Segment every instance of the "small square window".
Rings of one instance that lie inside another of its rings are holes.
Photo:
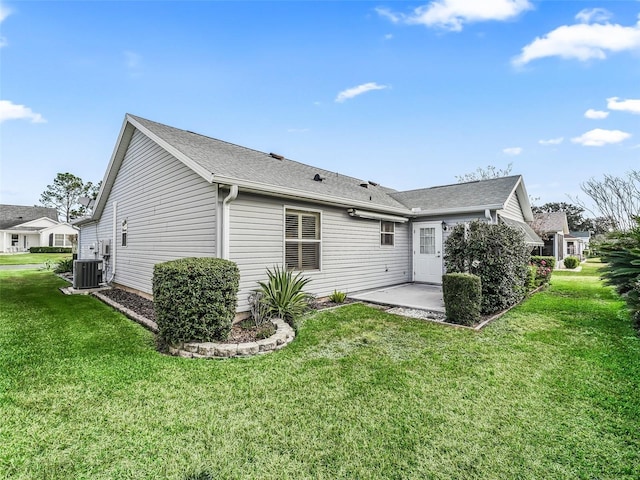
[[[395,228],[395,223],[388,221],[381,221],[380,228],[380,242],[381,246],[394,246]]]

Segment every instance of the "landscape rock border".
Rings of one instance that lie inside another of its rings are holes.
[[[253,342],[241,343],[191,342],[187,342],[168,347],[169,353],[175,356],[186,358],[219,358],[248,357],[268,353],[282,348],[289,344],[295,337],[295,333],[292,327],[283,320],[279,319],[271,319],[272,323],[276,326],[276,332],[270,337]]]

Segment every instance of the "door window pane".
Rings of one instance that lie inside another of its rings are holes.
[[[420,228],[419,236],[420,240],[420,254],[435,254],[435,228],[430,227],[428,228]]]

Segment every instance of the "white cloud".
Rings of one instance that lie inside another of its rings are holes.
[[[564,137],[557,137],[559,138],[555,138],[546,140],[539,140],[538,143],[543,146],[556,145],[560,144],[564,141]]]
[[[604,119],[608,117],[609,113],[610,112],[596,110],[592,109],[588,109],[584,114],[584,117],[590,119]]]
[[[532,4],[527,0],[433,0],[427,4],[416,8],[409,14],[397,13],[385,8],[376,8],[377,13],[395,23],[417,24],[429,27],[436,27],[452,31],[461,31],[464,24],[487,21],[503,21],[511,19],[523,12],[532,8]]]
[[[0,23],[4,21],[12,12],[12,10],[4,5],[0,3]]]
[[[0,23],[2,23],[12,12],[12,10],[0,3]],[[5,37],[4,36],[0,36],[0,48],[4,47],[8,45],[8,43]]]
[[[598,22],[599,23],[604,22],[611,18],[612,14],[608,10],[601,8],[593,8],[591,9],[584,9],[578,13],[575,17],[579,22],[584,23]]]
[[[503,153],[510,156],[516,156],[521,154],[523,150],[521,147],[511,147],[503,149]]]
[[[393,34],[385,34],[384,37],[385,40],[389,40],[393,39]]]
[[[9,120],[13,120],[24,119],[29,120],[33,123],[46,123],[46,121],[41,114],[33,112],[31,109],[23,105],[18,105],[6,100],[0,100],[0,123]]]
[[[380,90],[390,88],[386,85],[380,85],[374,82],[370,82],[364,84],[341,91],[336,97],[335,102],[341,103],[348,99],[350,99],[369,91],[376,90]]]
[[[135,52],[130,51],[123,52],[125,60],[125,65],[131,77],[139,77],[141,74],[142,60],[142,56]]]
[[[134,52],[130,51],[124,51],[126,66],[129,68],[136,68],[140,66],[141,59],[140,55]]]
[[[607,99],[607,106],[610,110],[625,111],[636,114],[640,114],[640,99],[628,99],[619,101],[618,97],[612,97]]]
[[[583,23],[561,26],[541,37],[537,37],[533,42],[523,47],[521,54],[512,60],[513,65],[522,66],[534,60],[547,57],[559,57],[565,59],[576,59],[582,61],[593,59],[605,59],[608,53],[613,53],[640,49],[640,21],[635,26],[623,26],[618,24],[602,23],[587,24]]]
[[[607,144],[614,144],[619,143],[631,137],[631,134],[618,130],[613,130],[595,129],[587,132],[578,137],[572,138],[571,141],[585,146],[603,146]]]

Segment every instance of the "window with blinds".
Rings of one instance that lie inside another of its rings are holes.
[[[395,223],[388,221],[380,221],[381,233],[381,239],[380,244],[383,246],[394,246],[395,228]]]
[[[315,212],[286,209],[285,214],[285,264],[287,269],[298,270],[320,270],[320,250],[321,246],[320,223],[320,214]]]

